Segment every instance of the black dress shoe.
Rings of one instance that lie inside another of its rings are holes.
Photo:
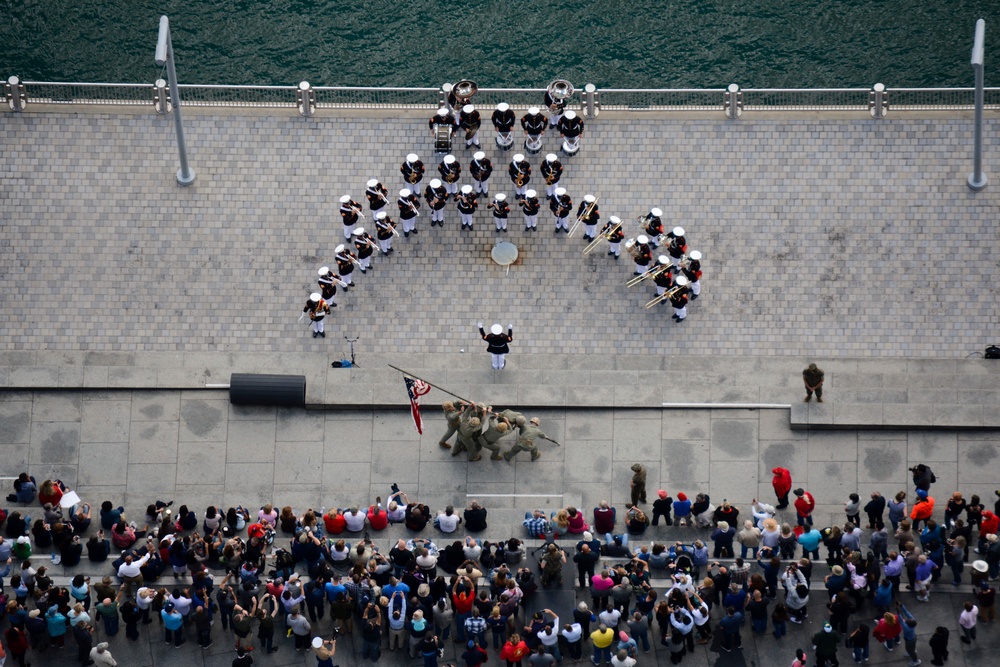
[[[319,334],[317,334],[319,333],[314,331],[312,334],[313,339],[314,338],[317,338]]]

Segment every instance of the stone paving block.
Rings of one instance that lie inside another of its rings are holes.
[[[178,421],[180,412],[180,396],[177,392],[161,391],[152,391],[148,392],[136,391],[132,393],[132,407],[131,418],[132,422],[147,421]]]
[[[662,402],[662,392],[659,386],[651,386],[629,387],[616,386],[614,396],[614,406],[619,407],[630,406],[659,407]]]
[[[712,397],[713,391],[711,387],[699,385],[667,384],[662,388],[662,393],[661,398],[663,403],[708,403],[712,401]]]
[[[276,440],[280,442],[289,442],[296,441],[318,443],[322,443],[324,436],[326,421],[326,415],[321,411],[303,410],[299,408],[278,408],[276,414]]]
[[[157,371],[153,369],[139,368],[123,366],[115,366],[109,367],[108,376],[108,387],[117,388],[154,388],[156,385]]]
[[[34,422],[32,425],[30,446],[31,450],[29,461],[33,464],[71,464],[75,465],[78,461],[80,438],[80,424],[75,422]]]
[[[833,405],[834,418],[833,422],[837,427],[848,426],[878,426],[882,424],[882,403],[874,403],[846,404],[839,402]]]
[[[791,472],[794,486],[797,474],[804,474],[808,469],[807,465],[809,452],[807,441],[797,440],[786,440],[770,441],[760,440],[760,464],[758,473],[762,484],[766,482],[769,486],[773,477],[771,470],[776,467],[785,467]]]
[[[829,403],[820,404],[812,402],[807,404],[808,414],[808,423],[811,425],[832,425],[834,422],[834,411]]]
[[[550,407],[566,406],[566,388],[560,385],[539,385],[529,384],[529,385],[517,385],[517,404]]]
[[[887,426],[908,427],[931,426],[933,422],[933,410],[926,405],[914,404],[903,405],[899,404],[887,404],[882,406],[883,425]]]
[[[708,490],[714,505],[719,506],[724,499],[728,499],[734,503],[739,503],[740,499],[747,498],[751,499],[757,495],[758,487],[758,479],[756,474],[756,464],[751,462],[721,461],[712,460],[710,467],[710,480]],[[742,511],[749,512],[748,503],[746,507],[741,507]]]
[[[859,464],[855,461],[811,461],[808,465],[808,484],[807,489],[818,499],[846,502],[849,494],[856,491],[858,486],[858,470]]]
[[[224,400],[186,399],[182,396],[180,406],[180,418],[179,441],[195,441],[214,442],[226,439],[229,421],[229,402]]]
[[[208,485],[219,494],[215,502],[221,502],[222,489],[227,482],[226,473],[226,451],[227,447],[225,442],[183,442],[178,444],[176,457],[177,467],[177,485]]]
[[[173,463],[177,461],[178,451],[178,435],[179,425],[177,421],[161,421],[159,422],[135,422],[130,430],[129,451],[131,456],[130,463]]]
[[[53,392],[35,392],[33,396],[32,417],[33,421],[62,421],[67,422],[78,421],[82,420],[82,395],[77,393]]]
[[[713,461],[752,461],[757,459],[757,420],[744,419],[713,419],[711,435],[713,446]]]
[[[227,441],[227,463],[248,463],[275,462],[276,424],[272,419],[265,421],[233,421],[229,423]]]
[[[962,405],[954,405],[938,404],[934,406],[934,426],[957,426],[957,425],[974,427],[982,425],[983,406],[966,404]]]
[[[29,449],[21,445],[13,445],[4,443],[0,443],[0,474],[10,477],[16,477],[22,472],[28,469],[29,463]]]
[[[25,444],[30,442],[32,401],[7,402],[0,403],[0,443],[7,444]]]
[[[601,441],[588,440],[567,442],[564,453],[567,464],[565,468],[565,476],[560,482],[572,484],[589,482],[598,479],[606,478],[611,470],[613,446],[612,441]]]
[[[10,386],[26,388],[57,388],[59,385],[59,369],[55,367],[35,366],[25,367],[16,367],[10,368],[8,381]]]
[[[661,472],[662,484],[670,486],[668,490],[672,497],[676,497],[677,490],[684,490],[690,493],[691,488],[707,484],[710,476],[710,442],[706,440],[664,440],[661,459]]]
[[[664,440],[680,438],[685,438],[698,440],[710,437],[711,421],[711,412],[707,410],[695,409],[670,409],[662,412],[662,428],[661,435]]]
[[[82,405],[82,415],[81,442],[128,442],[129,438],[131,405],[130,399],[123,401],[84,401]]]
[[[531,494],[543,496],[561,495],[565,489],[556,489],[548,480],[563,478],[564,463],[556,461],[547,461],[543,451],[543,458],[532,462],[526,453],[520,453],[514,461],[516,467],[515,494]],[[525,504],[537,504],[542,498],[526,499]]]
[[[81,366],[61,366],[58,370],[58,386],[61,388],[78,388],[84,386],[85,380],[85,368]],[[7,384],[4,380],[0,386]]]
[[[227,403],[228,409],[228,418],[230,422],[245,421],[260,421],[271,420],[275,418],[277,410],[275,406],[243,405]]]
[[[240,504],[251,509],[273,501],[273,482],[274,466],[270,463],[225,463],[225,490],[223,504],[228,507]]]
[[[566,429],[567,441],[590,440],[610,441],[613,437],[614,431],[614,421],[603,414],[596,414],[590,411],[576,411],[567,415],[567,425]]]
[[[959,441],[958,446],[958,461],[961,468],[961,483],[993,483],[997,482],[996,467],[1000,460],[1000,438],[993,442],[983,441]],[[941,478],[936,466],[932,466],[937,477]],[[936,488],[953,488],[936,486]],[[984,503],[989,504],[984,498]]]
[[[419,470],[420,456],[419,451],[405,443],[399,443],[395,441],[376,441],[372,442],[371,479],[375,481],[398,482],[402,485],[404,482],[411,483],[419,482]],[[463,453],[456,458],[467,460],[467,455]]]
[[[274,484],[312,484],[319,485],[322,481],[323,448],[316,443],[307,442],[278,442],[275,447]]]
[[[373,423],[373,439],[379,441],[418,441],[420,436],[414,427],[412,419],[408,412],[392,412],[384,411],[376,411]]]
[[[104,443],[85,442],[80,444],[80,455],[77,483],[83,485],[98,485],[116,481],[127,481],[130,446],[127,442]]]
[[[809,461],[849,461],[857,459],[857,434],[849,432],[823,431],[809,431],[808,436],[808,455]]]
[[[907,455],[907,441],[881,441],[859,440],[857,444],[858,460],[858,481],[864,483],[904,483],[908,474]]]
[[[713,388],[711,397],[711,401],[717,403],[757,403],[761,401],[760,392],[759,387],[726,385]]]
[[[631,418],[626,414],[620,417],[617,413],[614,422],[613,453],[615,459],[658,460],[659,456],[662,429],[660,421],[651,419]]]
[[[326,422],[324,441],[324,462],[330,463],[339,461],[348,462],[371,461],[372,423],[371,419],[363,421],[354,419],[331,419],[329,415]],[[425,433],[428,428],[425,422]]]
[[[129,464],[127,468],[127,494],[144,494],[146,498],[162,498],[172,496],[175,489],[177,468],[177,464]]]
[[[791,429],[790,424],[789,411],[782,409],[780,410],[761,410],[759,414],[759,436],[761,440],[805,440],[807,437],[804,432]]]
[[[957,433],[945,433],[934,431],[908,431],[907,436],[908,450],[906,455],[911,466],[921,462],[950,461],[956,460],[957,454],[957,445],[959,437]]]

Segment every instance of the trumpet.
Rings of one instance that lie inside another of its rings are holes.
[[[412,211],[415,213],[416,217],[420,217],[420,213],[416,205],[413,201],[409,200],[406,200],[406,202]]]
[[[349,254],[345,256],[340,255],[336,255],[336,259],[343,261],[350,261],[354,265],[359,268],[361,266],[359,261],[352,255]]]
[[[594,201],[589,204],[585,208],[577,218],[568,232],[568,236],[572,236],[579,227],[583,220],[591,215],[593,211],[596,207],[600,197],[596,197]]]
[[[594,251],[601,243],[603,241],[610,241],[611,237],[621,229],[624,223],[619,223],[605,233],[601,233],[584,249],[582,254],[587,255]]]
[[[366,217],[362,210],[363,209],[359,206],[355,207],[356,206],[351,206],[353,207],[349,207],[362,219],[365,219]]]
[[[387,229],[391,230],[395,237],[399,237],[399,233],[396,229],[394,224],[382,223],[376,222],[376,226],[381,229]]]

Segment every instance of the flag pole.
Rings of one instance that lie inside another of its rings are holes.
[[[457,398],[460,400],[471,404],[472,402],[460,396],[441,387],[419,377],[414,374],[404,370],[391,364],[386,364],[391,368],[400,372],[407,376],[424,382],[428,385]]]

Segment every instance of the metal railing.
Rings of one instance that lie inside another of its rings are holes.
[[[870,111],[875,118],[882,118],[891,110],[971,110],[974,105],[974,88],[887,88],[877,84],[871,88],[787,89],[728,88],[692,89],[594,89],[590,86],[577,88],[566,106],[592,119],[602,110],[631,112],[672,111],[724,112],[728,118],[738,118],[744,112],[801,111]],[[297,109],[308,117],[317,109],[435,110],[442,102],[441,88],[363,87],[311,87],[304,83],[297,86],[270,86],[180,85],[183,104],[188,106]],[[25,81],[12,77],[2,84],[8,108],[17,112],[35,104],[73,105],[80,104],[143,106],[157,104],[157,111],[163,113],[169,108],[161,99],[166,93],[152,84],[130,83],[80,83]],[[479,88],[473,103],[483,111],[503,101],[519,112],[531,106],[543,106],[544,88]],[[986,109],[1000,110],[1000,88],[986,88]]]

